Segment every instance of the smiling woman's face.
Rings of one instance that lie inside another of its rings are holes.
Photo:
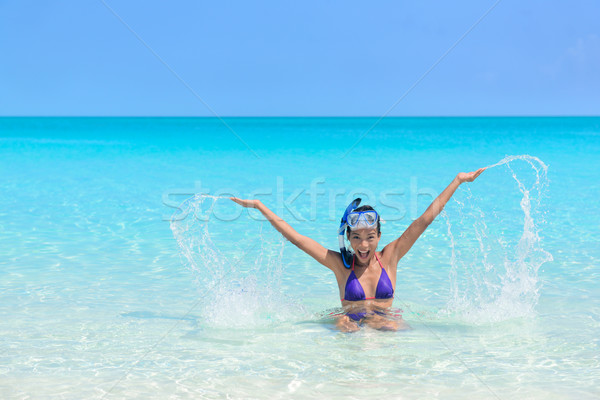
[[[362,265],[368,265],[371,259],[375,254],[380,237],[380,233],[378,234],[376,227],[370,228],[359,229],[351,231],[348,237],[352,248],[356,254],[358,263]]]

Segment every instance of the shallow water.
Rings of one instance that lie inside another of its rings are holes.
[[[597,398],[600,360],[597,340],[600,329],[598,222],[600,126],[599,118],[393,118],[384,120],[344,157],[346,153],[375,120],[358,118],[244,118],[227,120],[243,143],[217,120],[186,118],[1,118],[0,123],[0,168],[4,171],[0,201],[0,339],[0,398],[252,398],[373,397],[379,395],[406,398]],[[394,333],[365,328],[351,335],[337,332],[328,314],[340,309],[334,275],[282,240],[269,224],[224,202],[207,221],[184,217],[192,259],[186,258],[170,228],[182,202],[195,194],[257,196],[299,231],[335,250],[338,220],[349,199],[357,195],[376,207],[384,219],[382,245],[397,237],[458,172],[498,163],[507,155],[530,155],[548,166],[546,178],[536,184],[541,175],[523,159],[511,161],[509,166],[528,192],[529,205],[523,209],[524,194],[506,164],[489,169],[472,184],[464,185],[400,264],[394,305],[413,329]],[[221,264],[205,265],[209,249]],[[208,231],[213,242],[199,242]]]

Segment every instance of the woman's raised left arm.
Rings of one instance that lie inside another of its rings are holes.
[[[383,251],[384,255],[390,257],[390,265],[396,265],[401,258],[405,255],[420,236],[441,212],[446,204],[455,192],[459,185],[465,182],[473,182],[486,168],[481,168],[477,170],[469,173],[460,172],[454,179],[431,204],[423,214],[412,223],[400,237],[386,246]],[[388,256],[388,251],[392,253]]]

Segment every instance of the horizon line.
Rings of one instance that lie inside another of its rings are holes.
[[[284,115],[223,115],[218,117],[209,115],[0,115],[0,118],[204,118],[208,119],[225,118],[381,118],[381,115]],[[596,115],[572,115],[574,114],[536,115],[533,114],[529,115],[409,115],[387,116],[383,119],[394,118],[571,118],[575,117],[590,118],[600,117],[600,114]]]

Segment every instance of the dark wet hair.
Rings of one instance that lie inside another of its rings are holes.
[[[374,208],[369,205],[363,205],[353,210],[353,212],[368,211],[375,211]],[[376,222],[377,232],[379,236],[381,233],[381,226],[379,214],[377,214],[377,220]],[[349,226],[346,230],[346,233],[348,237],[348,239],[351,231],[350,227]]]

